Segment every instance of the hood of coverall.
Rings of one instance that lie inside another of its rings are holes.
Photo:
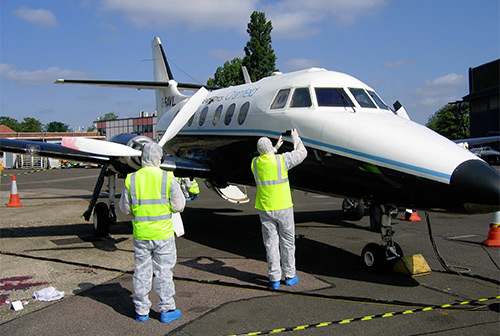
[[[141,159],[142,167],[159,167],[163,156],[163,152],[162,147],[155,143],[148,143],[146,144],[145,144],[142,150],[142,154]]]
[[[276,151],[276,149],[274,148],[270,139],[266,137],[262,137],[258,140],[257,145],[257,149],[260,155],[269,154],[274,154]]]

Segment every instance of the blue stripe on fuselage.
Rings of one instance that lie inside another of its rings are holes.
[[[301,138],[304,143],[331,149],[340,152],[353,155],[364,158],[370,159],[370,160],[421,173],[450,181],[451,175],[425,168],[412,165],[382,157],[369,154],[353,150],[346,148],[308,139],[301,136]],[[251,136],[273,136],[277,138],[281,135],[281,133],[267,130],[255,129],[229,130],[220,130],[214,129],[208,130],[181,130],[179,133],[188,135],[225,133],[230,135],[233,134],[243,134]]]

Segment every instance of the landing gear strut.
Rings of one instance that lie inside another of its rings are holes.
[[[366,268],[370,270],[376,270],[393,266],[398,259],[403,256],[403,252],[400,246],[393,241],[394,230],[392,229],[391,218],[391,208],[386,206],[374,205],[372,207],[378,207],[380,211],[371,211],[371,216],[379,214],[378,222],[380,223],[380,229],[382,241],[382,244],[368,243],[363,249],[361,254],[363,265]]]
[[[103,167],[96,182],[91,200],[87,209],[83,215],[86,220],[89,221],[93,210],[93,232],[96,237],[109,237],[110,224],[116,223],[117,217],[115,206],[115,191],[116,175],[112,175],[108,176],[109,196],[109,208],[106,203],[102,202],[97,203],[104,180],[107,167]]]

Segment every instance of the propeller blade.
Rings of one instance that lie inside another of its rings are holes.
[[[134,149],[128,146],[121,144],[112,142],[93,139],[76,137],[63,137],[61,145],[65,147],[81,151],[95,154],[99,155],[114,156],[142,156],[142,151]]]
[[[208,94],[208,90],[202,87],[193,95],[179,111],[168,127],[158,144],[162,147],[176,135],[180,130],[187,122],[196,111],[203,101]]]

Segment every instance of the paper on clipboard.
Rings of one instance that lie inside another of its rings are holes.
[[[183,236],[185,232],[184,229],[182,220],[181,215],[180,213],[173,213],[172,216],[174,231],[177,237]]]

